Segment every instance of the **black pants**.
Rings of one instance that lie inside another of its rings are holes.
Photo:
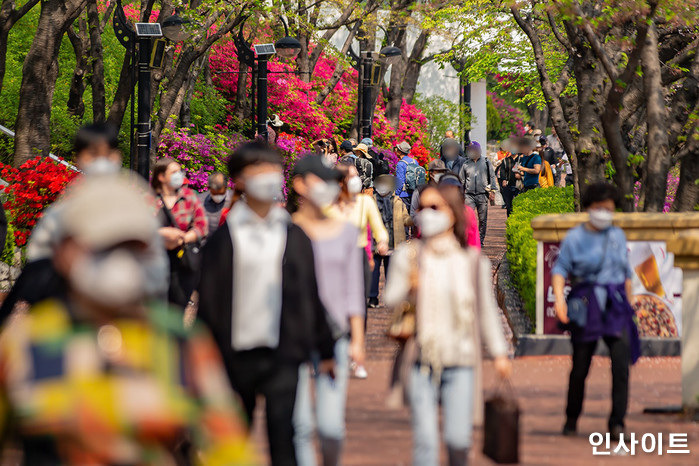
[[[507,211],[508,218],[512,213],[513,201],[515,197],[519,194],[519,190],[515,187],[510,185],[502,187],[502,194],[503,198]]]
[[[369,297],[372,298],[378,298],[379,294],[379,289],[381,268],[382,262],[384,269],[384,274],[387,278],[390,260],[390,256],[382,256],[378,254],[374,254],[374,262],[375,264],[372,275],[371,286]]]
[[[612,380],[612,408],[608,423],[610,431],[614,426],[624,426],[624,419],[627,411],[629,378],[630,348],[627,339],[616,337],[604,337],[604,342],[608,346],[611,360]],[[570,375],[566,414],[567,418],[566,425],[573,430],[582,411],[585,387],[585,381],[588,374],[592,358],[597,345],[597,341],[585,343],[573,343],[572,369]]]
[[[264,396],[265,400],[267,432],[271,462],[272,466],[296,466],[296,457],[293,439],[295,434],[292,421],[298,380],[299,365],[279,362],[273,350],[263,348],[237,353],[228,363],[229,371],[233,388],[240,397],[251,425],[258,395]]]
[[[487,218],[488,212],[489,196],[487,193],[473,194],[466,193],[466,203],[477,211],[479,226],[479,230],[481,246],[483,245],[486,234],[487,226]]]

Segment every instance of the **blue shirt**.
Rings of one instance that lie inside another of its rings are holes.
[[[407,166],[411,164],[416,163],[414,159],[408,156],[403,156],[399,162],[396,167],[396,172],[397,184],[396,193],[399,197],[406,198],[410,195],[407,192],[403,190],[406,180]]]
[[[542,160],[538,153],[534,153],[530,155],[522,157],[522,167],[529,168],[533,169],[536,164],[542,165]],[[523,180],[523,185],[526,187],[538,186],[539,182],[539,174],[524,173]]]
[[[617,227],[611,227],[603,232],[593,231],[587,228],[584,223],[569,231],[561,246],[560,254],[552,270],[552,275],[560,275],[573,281],[590,282],[596,285],[615,285],[622,284],[633,275],[629,264],[626,238],[623,230]],[[599,286],[595,291],[601,308],[605,308],[606,294]]]

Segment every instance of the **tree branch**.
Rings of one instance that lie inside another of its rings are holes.
[[[618,78],[618,71],[607,54],[595,31],[593,31],[592,27],[585,14],[582,10],[577,0],[574,4],[574,10],[576,14],[583,19],[581,28],[593,51],[594,51],[595,55],[602,64],[607,74],[613,82],[616,82]]]
[[[547,11],[547,15],[550,26],[552,31],[554,35],[561,45],[565,48],[569,55],[574,55],[574,50],[569,42],[561,33],[558,27],[551,11]]]

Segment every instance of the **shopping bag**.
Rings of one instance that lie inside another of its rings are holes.
[[[485,402],[484,423],[484,436],[483,453],[495,462],[501,464],[513,464],[519,462],[519,425],[520,409],[509,382],[505,382],[510,388],[504,391],[499,389],[496,394]]]
[[[494,202],[495,206],[500,206],[504,205],[504,200],[500,191],[496,191],[495,194],[495,198]]]

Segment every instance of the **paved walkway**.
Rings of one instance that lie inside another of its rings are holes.
[[[662,432],[667,440],[668,433],[688,433],[691,455],[644,454],[639,448],[635,457],[609,456],[593,456],[588,440],[589,433],[603,431],[610,406],[609,395],[611,383],[609,360],[595,356],[588,381],[585,411],[579,425],[580,437],[567,439],[559,435],[564,419],[565,398],[570,361],[568,356],[518,358],[514,362],[513,382],[522,410],[521,425],[521,465],[582,465],[599,464],[670,465],[699,464],[699,425],[681,421],[677,416],[641,414],[645,407],[675,405],[680,404],[680,358],[642,358],[631,370],[631,394],[627,430],[639,434]],[[410,465],[412,446],[409,411],[405,410],[391,411],[384,406],[394,345],[382,335],[390,312],[384,308],[370,310],[368,326],[368,362],[369,380],[351,380],[347,413],[347,439],[343,465]],[[505,211],[494,207],[490,212],[488,233],[484,250],[496,266],[505,249]],[[480,453],[482,446],[482,433],[476,429],[471,464],[482,465],[494,464]],[[486,394],[491,393],[496,382],[492,364],[486,361],[484,370]]]

